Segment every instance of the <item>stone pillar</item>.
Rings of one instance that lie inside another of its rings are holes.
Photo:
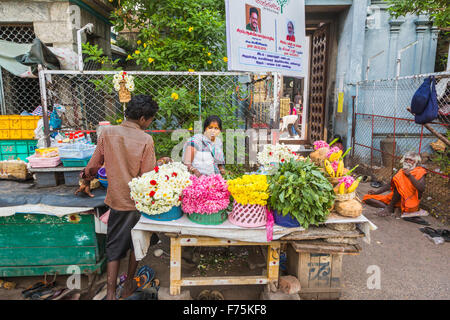
[[[436,58],[437,44],[440,31],[438,27],[432,25],[431,30],[431,34],[429,48],[428,60],[426,65],[427,67],[427,71],[426,69],[425,73],[433,72],[435,69]]]
[[[387,78],[392,78],[396,76],[396,65],[397,59],[398,43],[398,39],[400,31],[401,26],[406,20],[399,18],[401,19],[391,19],[389,22],[390,27],[389,50],[389,57],[387,73]]]
[[[416,27],[416,31],[418,43],[415,47],[415,53],[414,74],[418,74],[425,73],[427,69],[427,60],[429,59],[427,47],[429,43],[425,43],[425,34],[429,31],[430,27],[430,23],[428,17],[424,15],[420,15],[418,19],[415,21]]]

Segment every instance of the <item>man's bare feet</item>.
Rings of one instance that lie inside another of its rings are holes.
[[[124,284],[123,287],[122,293],[121,294],[121,298],[126,298],[130,296],[135,292],[137,288],[136,281],[133,279],[127,279]]]
[[[107,295],[105,299],[106,300],[116,300],[116,294],[114,291],[111,295]]]

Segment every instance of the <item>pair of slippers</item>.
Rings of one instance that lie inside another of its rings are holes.
[[[197,298],[197,300],[225,300],[224,297],[221,292],[220,292],[216,290],[209,291],[211,290],[204,290],[200,292]]]
[[[446,242],[450,242],[450,231],[446,229],[436,229],[429,227],[423,227],[425,228],[420,228],[419,230],[424,233],[427,234],[433,238],[439,237],[443,238]]]
[[[49,282],[45,281],[40,281],[38,282],[26,289],[21,292],[23,298],[28,299],[36,300],[45,299],[55,294],[55,285],[56,285],[55,281]]]

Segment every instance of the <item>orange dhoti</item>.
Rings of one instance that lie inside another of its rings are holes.
[[[364,203],[367,200],[372,199],[380,201],[388,205],[392,200],[394,192],[394,187],[396,188],[401,197],[401,200],[395,204],[395,207],[401,207],[402,212],[415,212],[419,210],[419,203],[420,205],[419,194],[417,188],[413,185],[409,178],[405,175],[403,169],[394,176],[391,182],[391,192],[386,195],[374,195],[366,194],[363,199]],[[417,180],[420,180],[427,172],[424,168],[420,167],[416,167],[411,171],[411,175]]]

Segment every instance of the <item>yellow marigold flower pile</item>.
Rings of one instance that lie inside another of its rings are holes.
[[[245,175],[240,178],[235,179],[227,181],[228,185],[228,189],[235,200],[241,205],[254,204],[265,206],[269,197],[267,179],[266,175]]]

